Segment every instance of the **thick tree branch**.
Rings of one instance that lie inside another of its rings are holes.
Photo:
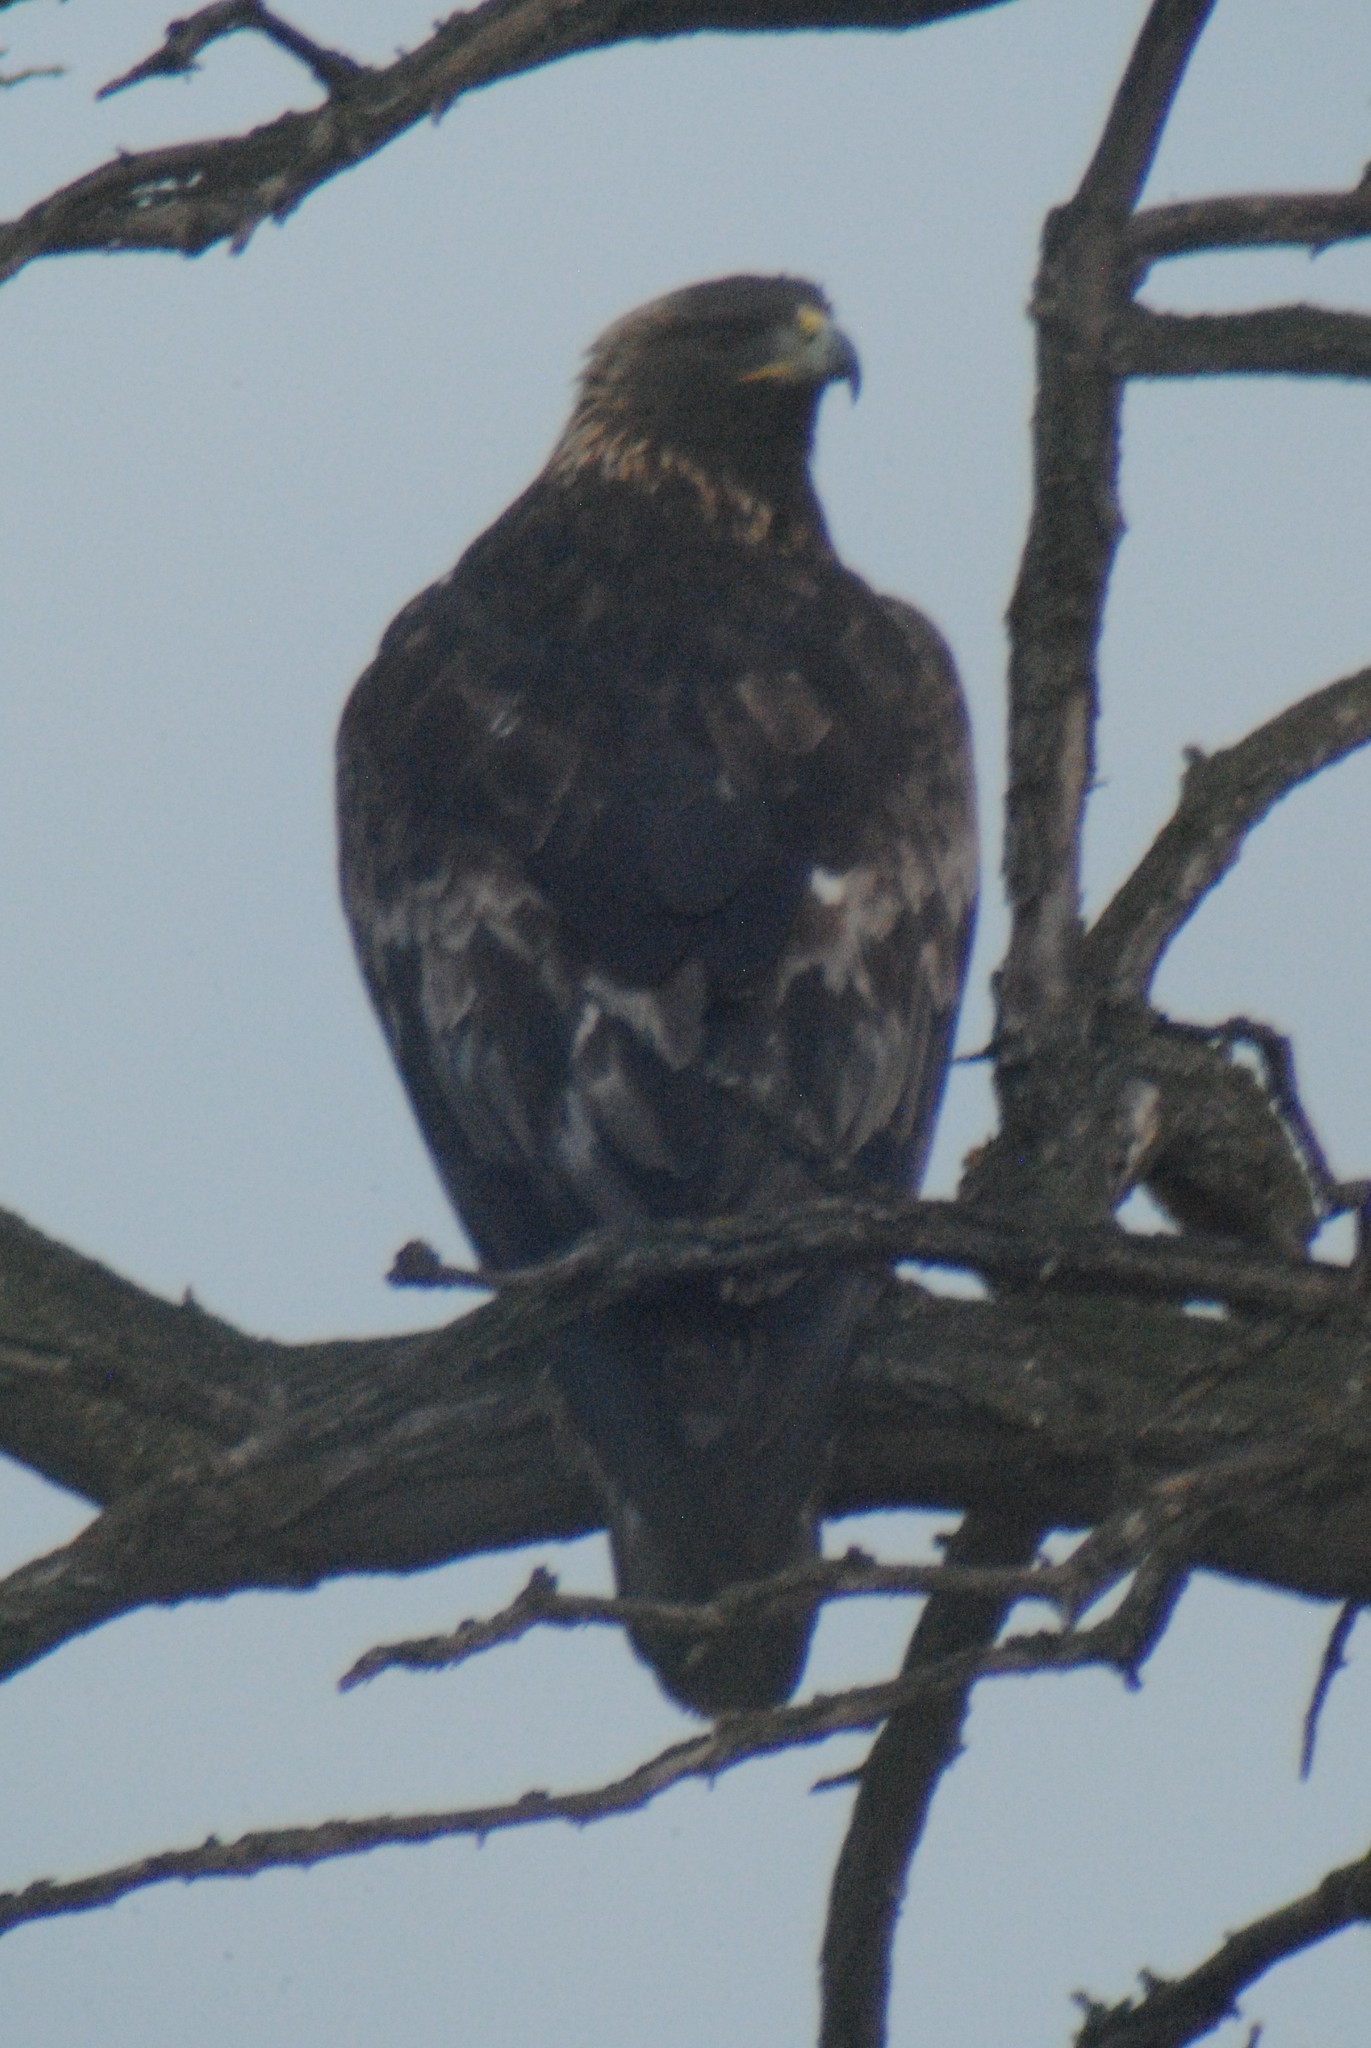
[[[976,1674],[969,1674],[961,1686],[947,1688],[890,1715],[861,1770],[853,1812],[832,1880],[821,1960],[822,2007],[819,2048],[884,2048],[894,1942],[910,1864],[922,1837],[938,1783],[958,1755]],[[937,1594],[935,1590],[914,1630],[901,1673],[910,1682],[956,1654],[985,1657],[1013,1603],[1012,1594]],[[1043,1532],[1034,1525],[985,1515],[968,1517],[947,1550],[951,1569],[1032,1558]]]
[[[1160,1301],[1218,1300],[1238,1309],[1319,1323],[1358,1301],[1350,1274],[1329,1265],[1268,1259],[1192,1240],[1138,1238],[1112,1228],[1080,1231],[1029,1230],[952,1202],[827,1200],[794,1211],[667,1227],[631,1241],[594,1237],[546,1266],[507,1277],[499,1300],[441,1331],[389,1339],[286,1345],[250,1338],[196,1308],[163,1302],[0,1210],[0,1447],[102,1505],[156,1482],[175,1458],[235,1449],[268,1433],[282,1447],[288,1428],[302,1429],[314,1455],[325,1449],[334,1405],[344,1417],[337,1440],[349,1449],[360,1430],[376,1435],[433,1403],[464,1405],[479,1386],[492,1432],[520,1426],[515,1410],[529,1401],[536,1369],[529,1356],[554,1341],[564,1321],[654,1283],[695,1272],[746,1273],[804,1260],[882,1264],[900,1257],[980,1272],[999,1283],[1131,1294]]]
[[[600,1526],[597,1498],[574,1439],[563,1429],[543,1371],[564,1320],[612,1297],[626,1269],[592,1278],[590,1252],[567,1278],[523,1285],[441,1331],[365,1344],[271,1345],[144,1295],[12,1221],[0,1230],[5,1322],[0,1331],[0,1436],[11,1451],[109,1508],[72,1546],[0,1583],[0,1672],[14,1671],[78,1632],[144,1601],[172,1601],[250,1587],[307,1585],[344,1571],[402,1570],[513,1544],[555,1540]],[[1053,1241],[935,1203],[877,1218],[876,1240],[939,1255],[1002,1265],[1025,1284],[999,1304],[942,1301],[896,1287],[873,1318],[841,1396],[827,1513],[912,1504],[982,1510],[1071,1527],[1099,1523],[1147,1484],[1261,1447],[1308,1444],[1303,1482],[1253,1488],[1247,1510],[1212,1515],[1188,1561],[1335,1599],[1371,1597],[1371,1336],[1364,1299],[1349,1272],[1097,1232]],[[873,1256],[862,1227],[821,1203],[787,1236],[780,1223],[710,1226],[685,1246],[691,1260],[792,1262],[815,1232],[830,1254]],[[1154,1301],[1227,1296],[1261,1304],[1259,1319],[1199,1319]],[[199,1374],[199,1403],[188,1422],[175,1416],[177,1391]],[[673,1271],[661,1242],[630,1275]],[[165,1386],[173,1419],[157,1416]]]
[[[1366,669],[1304,697],[1232,746],[1209,756],[1193,753],[1185,773],[1179,802],[1171,819],[1096,922],[1085,944],[1088,974],[1107,999],[1120,1002],[1145,998],[1166,948],[1237,859],[1248,833],[1295,787],[1371,741],[1371,669]]]
[[[1179,315],[1133,307],[1117,327],[1112,338],[1112,361],[1119,376],[1152,378],[1250,374],[1361,378],[1371,376],[1371,315],[1298,304],[1223,315]]]
[[[1371,1854],[1329,1873],[1313,1891],[1228,1937],[1214,1955],[1187,1976],[1170,1982],[1149,1976],[1143,1997],[1109,2008],[1092,2004],[1076,2039],[1076,2048],[1179,2048],[1204,2036],[1234,2014],[1237,1996],[1273,1966],[1349,1926],[1371,1919]]]
[[[188,68],[208,42],[239,27],[257,28],[301,57],[329,87],[324,103],[308,112],[289,112],[246,135],[213,138],[116,158],[51,195],[0,229],[0,282],[37,257],[91,251],[163,250],[195,255],[224,240],[239,249],[264,219],[282,220],[311,193],[425,119],[441,117],[463,94],[566,57],[632,40],[667,38],[706,30],[747,31],[819,28],[906,28],[985,10],[1008,0],[492,0],[447,18],[426,42],[387,67],[373,69],[321,48],[248,0],[224,0],[170,29],[165,47],[114,84]]]
[[[1175,98],[1194,49],[1217,0],[1155,0],[1115,95],[1102,135],[1076,196],[1079,204],[1118,214],[1132,213],[1150,170]]]
[[[999,1038],[1003,1043],[1051,1032],[1068,1005],[1079,935],[1079,850],[1084,801],[1092,778],[1097,695],[1095,656],[1107,583],[1122,523],[1116,497],[1120,388],[1110,337],[1127,308],[1126,226],[1189,55],[1212,9],[1213,0],[1155,0],[1091,165],[1073,202],[1048,220],[1034,304],[1039,333],[1038,394],[1034,424],[1035,507],[1011,608],[1010,723],[1005,871],[1013,916],[1011,943],[1001,977]]]

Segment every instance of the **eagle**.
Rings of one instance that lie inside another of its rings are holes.
[[[976,825],[966,712],[948,647],[921,613],[872,589],[837,559],[809,473],[817,411],[828,384],[859,385],[858,359],[819,287],[791,276],[733,276],[676,290],[620,318],[589,349],[571,417],[540,475],[443,578],[401,610],[346,704],[338,740],[341,885],[362,972],[437,1171],[482,1262],[497,1272],[549,1258],[595,1230],[773,1209],[840,1188],[906,1192],[918,1184],[945,1078],[976,901]],[[659,1602],[699,1603],[810,1560],[841,1372],[858,1325],[883,1283],[873,1271],[780,1271],[747,1282],[700,1275],[655,1286],[568,1331],[552,1372],[563,1415],[586,1455],[603,1503],[621,1593]],[[794,1593],[721,1628],[634,1624],[631,1640],[673,1698],[703,1715],[764,1707],[789,1698],[802,1672],[815,1609]]]

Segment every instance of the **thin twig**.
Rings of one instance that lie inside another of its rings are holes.
[[[788,1209],[655,1226],[632,1233],[596,1232],[558,1258],[489,1278],[500,1302],[538,1295],[540,1312],[558,1308],[566,1319],[584,1313],[593,1290],[593,1306],[701,1274],[750,1273],[803,1260],[817,1265],[884,1264],[897,1259],[976,1272],[999,1283],[1067,1290],[1118,1292],[1165,1301],[1216,1300],[1236,1308],[1319,1319],[1356,1301],[1346,1270],[1317,1262],[1259,1258],[1182,1239],[1139,1237],[1112,1226],[1053,1231],[1032,1229],[966,1204],[938,1200],[838,1199],[826,1197]]]
[[[15,72],[0,73],[0,89],[9,89],[35,79],[46,78],[58,78],[67,75],[67,67],[60,65],[27,66]],[[0,50],[0,56],[8,53]]]
[[[975,1543],[959,1531],[941,1564],[881,1564],[854,1546],[840,1558],[809,1563],[760,1581],[735,1584],[707,1603],[689,1604],[561,1591],[554,1573],[539,1565],[513,1600],[492,1615],[465,1620],[450,1632],[378,1645],[363,1653],[338,1682],[343,1691],[392,1669],[437,1671],[454,1668],[491,1648],[513,1643],[537,1627],[629,1626],[644,1623],[694,1634],[736,1626],[740,1617],[796,1595],[826,1600],[924,1595],[1005,1612],[1022,1600],[1052,1605],[1067,1630],[1125,1578],[1148,1567],[1148,1558],[1166,1558],[1168,1571],[1178,1568],[1194,1536],[1216,1512],[1301,1468],[1306,1445],[1286,1441],[1277,1449],[1252,1450],[1157,1482],[1099,1526],[1061,1564],[1043,1562],[1028,1545],[1022,1518],[1014,1519],[1014,1549],[1024,1561],[1016,1564],[987,1545],[985,1516]],[[979,1563],[983,1549],[992,1562]]]
[[[1312,1769],[1319,1725],[1324,1707],[1338,1672],[1346,1667],[1345,1651],[1361,1609],[1359,1602],[1347,1601],[1341,1606],[1327,1640],[1303,1724],[1300,1763],[1300,1778],[1307,1780]]]
[[[338,1681],[343,1691],[391,1669],[448,1670],[493,1647],[515,1642],[536,1627],[626,1626],[644,1624],[696,1634],[735,1625],[740,1616],[800,1593],[821,1600],[956,1594],[1012,1604],[1025,1599],[1051,1604],[1068,1625],[1134,1568],[1137,1558],[1119,1553],[1091,1552],[1084,1572],[1078,1563],[1080,1550],[1060,1566],[1038,1563],[1022,1569],[1000,1564],[980,1568],[957,1560],[932,1565],[880,1564],[853,1547],[842,1558],[805,1565],[763,1581],[735,1585],[711,1601],[697,1605],[562,1592],[553,1573],[539,1566],[513,1601],[491,1616],[466,1620],[449,1633],[379,1645],[365,1652]]]
[[[1086,2000],[1087,2017],[1076,2037],[1075,2048],[1180,2048],[1203,2037],[1235,2013],[1237,1996],[1275,1965],[1350,1925],[1371,1919],[1371,1855],[1329,1873],[1313,1891],[1229,1936],[1212,1956],[1185,1977],[1169,1981],[1148,1974],[1143,1997],[1110,2007]]]
[[[162,47],[124,74],[103,86],[95,98],[104,99],[157,76],[181,76],[198,68],[199,54],[215,40],[243,30],[256,31],[303,62],[328,92],[344,91],[367,69],[345,54],[321,46],[262,5],[260,0],[213,0],[188,18],[174,20],[168,25]]]
[[[1132,1591],[1112,1617],[1088,1631],[1034,1633],[1012,1638],[984,1655],[951,1656],[912,1679],[901,1678],[770,1711],[726,1718],[704,1733],[671,1746],[623,1777],[593,1789],[556,1795],[534,1789],[513,1801],[476,1808],[333,1821],[314,1826],[257,1831],[225,1843],[212,1836],[197,1847],[161,1853],[65,1883],[44,1880],[0,1897],[0,1933],[35,1920],[94,1909],[159,1883],[255,1874],[271,1868],[304,1867],[382,1847],[464,1835],[476,1838],[555,1819],[579,1825],[641,1808],[673,1786],[694,1779],[712,1780],[746,1761],[878,1725],[889,1714],[948,1688],[962,1688],[970,1675],[1010,1676],[1102,1666],[1128,1672],[1154,1622],[1146,1600]]]

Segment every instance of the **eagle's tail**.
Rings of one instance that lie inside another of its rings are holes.
[[[832,1398],[857,1321],[872,1299],[870,1279],[839,1275],[816,1280],[790,1278],[763,1298],[725,1298],[715,1281],[692,1281],[616,1308],[570,1336],[557,1373],[574,1425],[593,1456],[601,1481],[621,1594],[666,1602],[705,1603],[733,1584],[764,1579],[803,1563],[818,1551],[815,1518],[832,1429]],[[767,1607],[749,1609],[735,1624],[693,1632],[660,1624],[638,1624],[628,1631],[636,1649],[676,1700],[705,1715],[774,1705],[789,1697],[800,1679],[814,1622],[814,1598],[796,1593]]]

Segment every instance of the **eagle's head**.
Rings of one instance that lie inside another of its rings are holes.
[[[812,503],[807,470],[819,400],[828,384],[845,380],[856,395],[860,374],[856,351],[834,321],[826,296],[816,285],[801,279],[742,275],[692,285],[656,299],[614,322],[589,349],[575,410],[553,461],[563,476],[592,466],[605,475],[651,487],[664,474],[695,476],[705,492],[747,497],[777,515]]]

